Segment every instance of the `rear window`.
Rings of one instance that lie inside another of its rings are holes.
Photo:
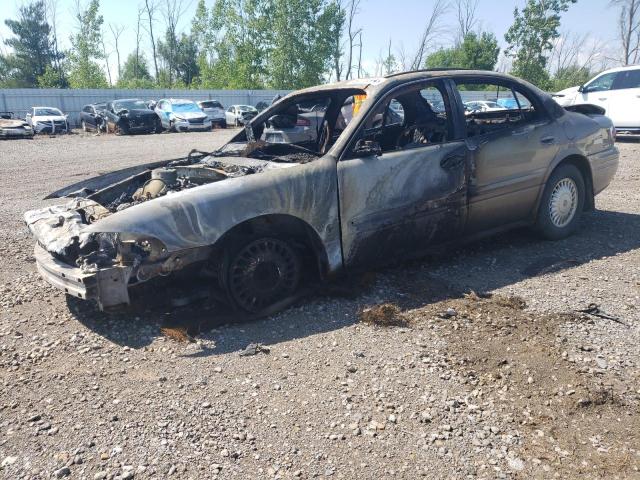
[[[218,108],[223,109],[223,107],[221,103],[217,101],[204,101],[200,103],[202,109],[203,108]]]

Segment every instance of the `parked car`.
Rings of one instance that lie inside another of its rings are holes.
[[[521,226],[532,226],[544,239],[564,239],[577,229],[584,212],[594,209],[594,197],[608,185],[617,171],[619,154],[614,142],[612,123],[597,106],[561,107],[547,94],[528,83],[497,72],[444,70],[413,72],[320,86],[291,93],[256,117],[217,152],[207,155],[190,155],[180,160],[149,163],[81,181],[47,197],[73,197],[64,204],[27,212],[24,219],[36,239],[35,256],[39,271],[49,283],[79,298],[96,300],[102,308],[129,303],[129,289],[158,276],[189,275],[216,288],[237,310],[260,316],[285,307],[305,283],[315,278],[328,279],[346,270],[368,268],[404,258],[419,256],[433,248]],[[279,115],[290,115],[296,105],[325,104],[321,133],[314,144],[270,143],[265,139],[266,125]],[[531,108],[466,114],[459,93],[481,85],[493,85],[529,99]],[[402,105],[403,114],[387,119],[393,101]],[[436,112],[426,98],[439,97],[446,109]]]
[[[0,138],[16,138],[25,137],[32,138],[34,134],[32,127],[24,120],[15,118],[15,114],[12,112],[0,112]]]
[[[583,85],[566,89],[555,94],[556,101],[563,106],[586,104],[598,105],[604,109],[606,114],[612,121],[618,133],[629,133],[636,134],[640,133],[640,65],[618,68],[605,71],[595,77]]]
[[[170,131],[182,132],[189,131],[198,131],[211,130],[212,123],[207,114],[201,110],[199,106],[193,101],[184,99],[163,99],[158,101],[155,111],[161,122],[163,128]]]
[[[146,101],[139,99],[119,99],[107,102],[104,114],[106,121],[106,131],[120,134],[149,133],[161,131],[160,123],[155,113],[149,109]]]
[[[80,112],[80,122],[82,130],[86,132],[92,130],[98,130],[102,131],[106,130],[106,123],[105,119],[106,115],[107,104],[103,102],[101,103],[97,103],[85,105]]]
[[[61,133],[69,133],[69,128],[68,117],[58,109],[53,107],[32,107],[26,115],[26,120],[29,124],[35,133],[48,133],[52,134]]]
[[[258,112],[261,112],[267,109],[270,105],[271,104],[265,101],[259,101],[255,106],[255,107]]]
[[[227,109],[226,114],[226,122],[237,127],[246,123],[256,116],[259,113],[255,107],[248,105],[232,105]]]
[[[470,101],[464,103],[467,112],[479,112],[494,111],[503,110],[507,107],[504,107],[495,102],[489,101]]]
[[[219,101],[213,100],[206,100],[197,102],[198,107],[207,115],[213,126],[217,125],[222,128],[226,128],[227,126],[225,111],[223,105]]]
[[[327,104],[318,104],[313,101],[293,105],[286,112],[273,116],[268,120],[264,132],[265,140],[270,143],[294,143],[302,145],[316,142],[321,129],[326,110]]]

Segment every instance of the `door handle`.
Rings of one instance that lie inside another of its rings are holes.
[[[600,101],[606,101],[607,99],[607,97],[602,97],[597,99]]]
[[[548,145],[554,144],[555,142],[555,137],[549,136],[550,137],[545,137],[541,138],[540,142],[543,144]]]
[[[441,160],[440,165],[443,169],[448,170],[452,170],[457,168],[463,165],[466,157],[463,155],[450,155]]]

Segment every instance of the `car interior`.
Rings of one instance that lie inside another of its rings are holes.
[[[534,104],[521,92],[508,85],[495,84],[479,82],[466,81],[455,83],[462,99],[467,91],[484,91],[501,109],[484,111],[480,110],[465,110],[467,136],[472,137],[521,126],[538,119],[540,110],[535,108]]]
[[[419,147],[434,144],[444,143],[451,138],[452,126],[448,99],[444,93],[440,84],[431,86],[410,87],[400,91],[385,101],[371,113],[365,124],[364,130],[353,154],[357,156],[360,146],[375,144],[379,147],[382,153]]]

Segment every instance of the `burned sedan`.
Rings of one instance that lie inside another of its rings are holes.
[[[611,122],[598,107],[567,111],[534,86],[504,74],[478,71],[420,71],[322,86],[292,93],[257,116],[224,147],[213,153],[194,152],[185,158],[133,167],[72,185],[50,196],[70,197],[64,204],[27,212],[24,219],[36,239],[35,255],[39,271],[48,282],[79,298],[96,300],[102,308],[129,303],[129,289],[158,276],[196,275],[212,284],[237,310],[261,314],[281,308],[313,275],[326,280],[346,269],[361,269],[396,259],[420,255],[437,246],[526,224],[546,239],[561,239],[573,233],[583,212],[594,208],[594,197],[610,183],[619,163]],[[316,134],[297,143],[270,143],[265,133],[274,122],[296,124],[300,110],[311,102],[324,105]],[[509,92],[520,108],[466,114],[460,92],[476,89]],[[441,102],[443,108],[435,110],[431,104]],[[390,113],[391,104],[400,112]]]
[[[14,112],[0,112],[0,138],[33,138],[34,132],[30,125],[24,120],[16,118]]]

